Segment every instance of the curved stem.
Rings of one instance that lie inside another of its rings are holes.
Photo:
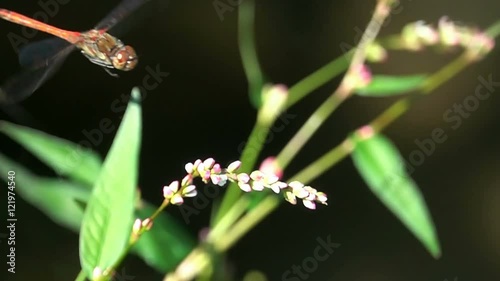
[[[238,10],[238,31],[239,47],[244,71],[246,75],[249,86],[249,93],[251,101],[257,108],[261,105],[261,92],[264,81],[264,79],[257,55],[254,32],[255,2],[254,0],[245,0],[240,6]]]

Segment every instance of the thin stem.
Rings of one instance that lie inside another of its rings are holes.
[[[306,167],[296,174],[290,177],[291,180],[296,180],[301,182],[305,184],[309,183],[322,174],[326,170],[322,168],[324,167],[331,166],[331,163],[336,163],[347,157],[352,150],[353,146],[349,139],[345,139],[342,143],[334,148],[314,162]]]
[[[241,160],[242,163],[239,171],[243,172],[247,172],[252,169],[263,146],[268,133],[269,133],[270,127],[268,124],[264,124],[260,122],[256,122],[242,153]],[[219,208],[217,211],[213,221],[211,223],[212,227],[216,225],[220,220],[225,213],[230,209],[235,202],[241,196],[242,192],[235,182],[230,183]]]
[[[283,169],[289,164],[299,151],[307,142],[319,128],[322,124],[334,111],[347,97],[345,93],[338,92],[329,96],[327,100],[324,101],[308,119],[305,123],[280,152],[276,158],[276,160]]]
[[[234,245],[240,238],[261,221],[274,209],[279,205],[279,200],[274,196],[270,196],[265,199],[257,206],[249,212],[235,224],[233,226],[224,236],[224,239],[219,239],[214,242],[214,246],[215,250],[221,252],[225,251]]]
[[[121,263],[128,254],[129,252],[132,248],[137,242],[144,232],[145,231],[140,231],[137,233],[132,235],[138,235],[135,237],[131,237],[126,247],[120,256],[115,263],[109,270],[112,271],[116,269]],[[170,200],[166,199],[165,199],[160,206],[149,218],[153,222],[159,214],[170,204]]]
[[[245,0],[240,6],[238,10],[238,31],[239,47],[244,71],[246,75],[249,86],[249,92],[252,103],[257,107],[261,104],[260,96],[264,79],[257,55],[254,32],[255,2],[254,0]]]
[[[221,219],[210,232],[207,238],[207,243],[212,243],[217,240],[222,239],[222,235],[223,237],[229,228],[230,229],[233,224],[241,217],[246,210],[249,203],[249,199],[243,195],[224,215]]]
[[[317,109],[277,156],[278,165],[284,170],[288,165],[319,128],[335,110],[341,104],[352,94],[354,89],[349,80],[354,75],[359,75],[356,72],[365,60],[367,47],[374,41],[385,19],[389,15],[390,9],[390,0],[379,0],[374,13],[368,25],[363,34],[358,46],[355,50],[347,72],[342,81],[334,93],[326,100]]]
[[[76,281],[85,281],[86,279],[86,275],[84,271],[82,269],[77,276],[75,280]]]
[[[343,72],[349,66],[349,62],[354,54],[354,49],[351,49],[346,53],[327,64],[304,78],[289,88],[289,95],[286,107],[287,109],[291,107],[311,92],[315,90],[335,77]]]
[[[221,251],[225,251],[235,244],[236,242],[254,226],[278,207],[281,201],[273,195],[269,195],[252,210],[244,216],[235,224],[226,237],[231,237],[226,241],[218,241],[216,245],[216,250]],[[305,184],[310,182],[351,153],[353,148],[350,138],[346,138],[342,143],[292,177],[291,178],[299,180]],[[379,132],[383,130],[400,116],[407,111],[414,99],[407,98],[398,101],[372,121],[370,125]],[[465,67],[457,62],[457,60],[465,61],[460,57],[437,72],[422,84],[421,93],[430,92],[434,90]],[[188,264],[191,271],[189,276],[194,276],[204,268],[208,263],[208,257],[200,247],[192,251],[190,255],[184,260],[182,264]],[[164,281],[177,280],[182,281],[190,279],[183,277],[179,277],[182,271],[179,266],[173,276],[169,275],[165,277]],[[488,32],[494,37],[500,35],[500,20],[490,27]],[[315,77],[317,71],[309,76]],[[452,68],[450,65],[456,65]]]
[[[351,153],[354,147],[348,136],[342,143],[335,147],[320,158],[290,178],[307,184],[315,179]],[[421,89],[422,93],[426,94],[436,89],[472,62],[465,60],[463,54],[450,63],[439,70],[423,82]],[[378,134],[408,110],[413,101],[417,100],[417,98],[406,98],[398,101],[369,123]],[[253,217],[247,218],[250,214],[245,215],[239,222],[243,222],[241,226],[233,228],[235,237],[241,237],[245,233],[245,229],[250,229],[246,225],[253,225],[267,216],[282,202],[272,195],[270,195],[254,208],[259,210]],[[488,29],[496,31],[495,36],[500,35],[500,20]],[[237,241],[229,241],[232,243],[224,242],[219,246],[224,249],[229,247]],[[265,205],[261,208],[260,204]]]

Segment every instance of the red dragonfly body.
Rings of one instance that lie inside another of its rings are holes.
[[[58,37],[29,44],[20,50],[20,61],[26,70],[6,81],[0,88],[0,104],[5,104],[18,102],[28,97],[42,85],[55,71],[74,48],[78,48],[84,56],[94,63],[104,68],[110,75],[117,76],[109,70],[113,69],[127,71],[134,69],[138,62],[135,50],[107,32],[111,28],[120,20],[148,0],[125,0],[118,6],[93,29],[83,32],[70,31],[58,28],[6,9],[0,9],[0,18],[8,21],[44,32]],[[51,50],[48,54],[46,49]],[[67,42],[62,42],[61,38]]]

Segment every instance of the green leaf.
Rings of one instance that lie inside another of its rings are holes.
[[[103,166],[92,192],[91,197],[85,210],[80,236],[80,258],[81,266],[90,278],[94,269],[98,268],[103,271],[115,265],[119,260],[128,243],[134,218],[135,191],[137,187],[141,129],[141,120],[140,91],[135,87],[132,92],[132,98],[129,102],[128,107]]]
[[[370,83],[366,87],[362,88],[356,90],[356,94],[361,96],[376,97],[381,97],[397,95],[404,94],[416,90],[420,87],[427,77],[427,75],[423,74],[417,74],[419,75],[398,76],[374,75]]]
[[[396,147],[386,138],[380,135],[376,135],[368,139],[358,141],[353,152],[352,156],[354,164],[364,180],[370,188],[386,207],[392,211],[403,223],[421,242],[432,255],[437,259],[441,254],[441,250],[432,219],[430,215],[423,197],[415,183],[406,172],[404,165],[405,161],[400,155]]]
[[[10,170],[15,172],[15,189],[12,191],[40,210],[56,223],[75,231],[79,230],[81,221],[83,217],[83,211],[76,201],[86,201],[90,195],[89,189],[79,184],[70,182],[65,180],[60,180],[49,178],[40,177],[33,174],[20,165],[11,160],[2,154],[0,154],[0,177],[7,183],[7,174]]]
[[[71,142],[28,127],[21,126],[4,121],[0,121],[0,131],[7,135],[28,150],[53,169],[60,175],[68,176],[83,183],[92,184],[97,179],[101,166],[101,160],[99,156],[90,150]]]
[[[77,233],[80,231],[84,210],[91,193],[92,185],[82,185],[58,179],[40,177],[33,174],[19,164],[0,154],[0,176],[7,183],[8,171],[16,171],[16,188],[14,192],[43,213],[56,223]],[[153,228],[142,235],[136,245],[131,249],[131,253],[135,254],[160,273],[171,271],[191,250],[195,245],[196,241],[186,229],[184,225],[179,223],[167,213],[163,212],[155,219]],[[140,206],[136,208],[134,217],[145,218],[153,214],[157,208],[143,199]]]
[[[185,258],[196,245],[196,243],[191,234],[186,231],[184,225],[180,225],[177,221],[166,212],[162,212],[159,216],[155,218],[152,228],[141,236],[137,243],[132,249],[132,251],[142,257],[145,262],[162,273],[171,271]],[[153,214],[157,208],[149,203],[144,202],[142,207],[137,210],[136,216],[142,219],[146,218]]]

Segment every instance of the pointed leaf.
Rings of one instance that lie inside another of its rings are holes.
[[[366,183],[375,194],[403,223],[423,244],[432,255],[437,259],[441,254],[440,247],[433,222],[423,197],[415,183],[406,172],[404,165],[404,161],[395,147],[388,139],[380,135],[376,135],[368,139],[358,141],[352,155],[353,161],[356,167]]]
[[[416,75],[398,76],[374,75],[370,83],[366,87],[362,88],[356,90],[356,94],[361,96],[376,97],[380,97],[398,95],[407,93],[416,90],[420,87],[427,77],[427,75],[421,74]]]
[[[90,195],[89,189],[79,184],[63,180],[40,177],[33,174],[20,165],[11,160],[2,154],[0,154],[0,177],[7,183],[7,174],[10,170],[15,172],[15,188],[13,192],[40,210],[56,223],[77,232],[80,227],[80,223],[83,217],[83,211],[75,200],[86,201]]]
[[[128,243],[134,219],[135,190],[137,186],[141,128],[141,119],[140,94],[138,89],[134,88],[132,92],[132,98],[129,103],[121,124],[118,130],[110,150],[105,160],[97,181],[92,191],[91,197],[85,210],[80,236],[80,261],[83,269],[90,278],[94,269],[98,268],[104,271],[113,266],[117,262]]]
[[[92,184],[96,180],[101,167],[101,160],[99,156],[90,150],[71,142],[31,128],[18,125],[4,121],[0,121],[0,131],[7,135],[36,156],[42,161],[52,168],[60,175],[68,176],[83,183]]]
[[[162,273],[168,272],[174,269],[190,252],[196,246],[196,241],[191,234],[186,231],[184,225],[179,224],[175,219],[166,212],[162,212],[154,221],[153,227],[148,231],[144,233],[131,250],[141,256],[146,263],[157,270]],[[136,211],[136,216],[142,219],[146,218],[153,214],[158,208],[144,201],[144,205]]]

